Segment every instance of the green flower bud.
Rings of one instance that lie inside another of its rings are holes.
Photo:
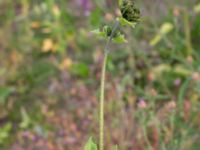
[[[130,22],[135,23],[139,22],[140,18],[140,11],[139,9],[135,7],[135,3],[131,0],[123,0],[120,6],[120,10],[123,18]]]
[[[107,25],[103,27],[103,32],[107,35],[105,36],[110,37],[112,33],[113,30],[111,26],[107,26]],[[120,35],[120,33],[121,35],[120,30],[119,30],[115,32],[113,36],[113,38],[114,38]]]
[[[111,36],[112,30],[113,29],[109,26],[104,26],[103,29],[104,34],[105,33],[107,37]]]

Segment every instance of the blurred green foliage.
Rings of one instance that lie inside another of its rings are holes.
[[[47,0],[43,1],[37,0],[0,0],[0,123],[0,149],[5,150],[18,146],[22,149],[22,147],[39,149],[39,141],[44,145],[53,145],[50,149],[56,149],[60,146],[64,149],[83,149],[84,145],[90,134],[94,133],[93,138],[97,138],[98,91],[100,68],[102,59],[104,42],[98,39],[90,32],[98,27],[103,28],[106,22],[112,23],[119,10],[115,10],[118,1],[106,0],[93,0],[85,2],[70,0]],[[190,150],[197,150],[200,145],[199,129],[200,83],[200,17],[198,0],[182,1],[175,0],[161,1],[136,1],[142,10],[142,19],[140,24],[133,30],[128,29],[124,31],[128,42],[119,46],[113,44],[107,65],[108,70],[106,91],[106,148],[111,149],[110,145],[118,145],[120,149],[152,149],[169,150],[173,149]]]

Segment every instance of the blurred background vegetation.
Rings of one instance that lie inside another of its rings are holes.
[[[99,85],[101,66],[105,41],[101,40],[91,34],[91,31],[108,23],[112,23],[118,12],[117,7],[117,1],[113,0],[0,0],[0,132],[0,150],[83,150],[84,144],[91,135],[98,142],[98,105]],[[141,9],[142,21],[134,30],[127,28],[125,32],[128,43],[121,45],[112,44],[112,51],[109,57],[106,87],[106,108],[105,125],[106,150],[109,150],[111,145],[117,144],[120,150],[199,150],[200,144],[200,44],[200,5],[199,0],[139,0],[135,1]]]

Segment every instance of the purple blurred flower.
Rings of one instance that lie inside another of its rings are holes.
[[[92,6],[91,0],[77,0],[79,5],[81,6],[84,12],[84,15],[87,16],[89,15],[91,10]]]
[[[142,98],[140,98],[138,103],[138,107],[143,109],[147,107],[147,105],[146,101]]]
[[[180,86],[181,82],[181,80],[182,79],[178,78],[174,81],[174,85],[176,86]]]

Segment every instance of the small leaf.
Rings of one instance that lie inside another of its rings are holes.
[[[9,122],[7,123],[3,126],[0,128],[0,144],[4,143],[7,138],[9,138],[10,133],[12,129],[12,124]]]
[[[127,43],[127,41],[124,36],[123,34],[120,34],[115,37],[113,39],[114,42],[119,44],[122,43]]]
[[[137,23],[133,22],[129,22],[129,21],[121,17],[117,19],[120,23],[122,26],[131,26],[132,28],[136,28],[135,27]]]
[[[191,75],[192,73],[190,70],[185,67],[181,65],[177,65],[173,70],[173,71],[181,76],[185,76],[186,77]]]
[[[174,27],[173,24],[172,24],[168,22],[165,23],[161,25],[163,26],[161,26],[159,31],[155,36],[150,42],[150,45],[153,46],[157,45],[162,39],[163,37],[171,31],[172,31],[173,27]]]
[[[28,114],[24,108],[22,106],[21,111],[22,121],[19,125],[20,127],[24,129],[28,128],[31,123],[31,120]]]
[[[150,41],[150,45],[153,46],[157,45],[161,40],[163,38],[158,34]]]
[[[97,150],[97,145],[93,142],[92,138],[89,138],[89,139],[84,148],[84,150]]]
[[[5,103],[6,100],[10,94],[13,90],[12,88],[4,87],[0,87],[0,103]]]
[[[102,32],[98,29],[94,29],[96,30],[90,31],[95,34],[100,34]]]
[[[171,71],[172,67],[168,64],[159,64],[161,65],[154,66],[153,70],[152,68],[152,72],[156,77],[160,77],[158,76],[162,75],[162,73]]]
[[[92,33],[100,37],[106,38],[104,37],[106,37],[106,33],[101,31],[98,29],[91,31]]]
[[[163,24],[160,29],[160,34],[163,34],[161,35],[165,34],[164,35],[166,34],[170,32],[173,28],[173,24],[172,24],[168,22],[167,22]]]
[[[118,0],[119,7],[120,6],[122,5],[122,0]]]
[[[198,4],[194,7],[194,12],[199,13],[200,13],[200,3]]]

